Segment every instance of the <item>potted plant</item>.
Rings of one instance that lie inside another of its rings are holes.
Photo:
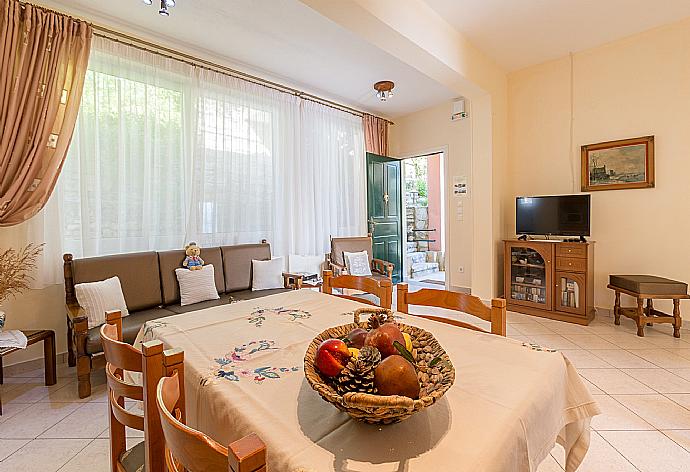
[[[0,307],[2,309],[2,303],[11,297],[15,297],[24,291],[30,288],[30,281],[34,279],[31,274],[36,267],[38,258],[43,249],[43,245],[30,244],[17,251],[12,248],[0,252]],[[5,313],[0,309],[0,331],[4,328],[5,320]]]

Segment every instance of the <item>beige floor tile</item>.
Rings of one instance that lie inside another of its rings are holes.
[[[529,336],[534,340],[535,343],[542,345],[541,346],[559,350],[564,349],[578,349],[578,346],[568,340],[563,336],[555,334],[537,334]]]
[[[29,439],[0,439],[0,461],[2,461],[29,442]]]
[[[620,453],[615,449],[596,432],[592,432],[590,438],[590,446],[584,459],[577,471],[580,472],[638,472],[632,464]],[[560,465],[564,467],[564,451],[559,446],[558,450],[551,451]]]
[[[613,397],[620,403],[657,429],[686,429],[690,428],[690,411],[664,396],[657,394],[651,395],[614,395]]]
[[[554,321],[543,325],[552,331],[557,334],[592,334],[588,329],[588,327],[571,323],[564,322],[558,321]]]
[[[532,323],[518,324],[514,324],[520,332],[524,335],[530,336],[537,335],[551,335],[556,334],[547,327],[538,323],[534,322]]]
[[[4,403],[2,406],[3,413],[0,417],[0,424],[8,420],[18,413],[24,410],[32,405],[32,404],[11,403],[6,405]]]
[[[612,320],[609,322],[599,322],[596,320],[586,327],[586,332],[588,332],[600,335],[604,335],[619,334],[619,332],[614,324]]]
[[[600,389],[595,385],[589,381],[585,378],[581,376],[581,378],[583,382],[586,386],[591,394],[597,396],[601,395],[605,395],[605,392]]]
[[[44,379],[36,378],[28,378],[27,381],[22,383],[11,389],[6,394],[3,390],[3,405],[7,405],[14,402],[19,403],[33,403],[38,401],[47,396],[52,392],[60,389],[73,380],[59,379],[55,385],[51,386],[44,386]]]
[[[657,348],[653,349],[631,349],[628,351],[660,367],[667,368],[690,368],[690,360],[677,355],[671,352]]]
[[[564,469],[560,466],[556,460],[549,454],[544,461],[537,467],[537,472],[563,472]]]
[[[584,368],[612,368],[607,362],[588,351],[583,349],[576,349],[574,350],[561,350],[561,353],[566,356],[577,369]]]
[[[607,335],[606,340],[623,349],[655,349],[656,347],[643,338],[639,337],[632,333],[619,333],[617,334]]]
[[[617,369],[579,369],[580,374],[604,392],[608,394],[654,394],[656,392],[647,386]]]
[[[626,457],[641,472],[685,472],[690,470],[690,453],[659,431],[636,431],[632,432],[612,431],[606,431],[600,433],[612,446]]]
[[[619,369],[626,368],[657,368],[659,367],[628,351],[621,349],[615,349],[611,350],[596,350],[592,351],[593,354],[603,359],[612,366]]]
[[[668,371],[661,369],[623,369],[622,371],[660,393],[690,393],[690,381],[684,379]]]
[[[73,439],[42,439],[31,441],[1,463],[0,461],[0,472],[55,472],[58,470],[85,447],[91,440]]]
[[[574,343],[581,348],[590,350],[603,349],[616,349],[615,345],[607,341],[602,337],[592,334],[565,334],[564,337]]]
[[[665,348],[666,350],[686,359],[690,359],[690,349],[686,348]]]
[[[688,430],[664,430],[661,432],[688,451],[690,452],[690,429]]]
[[[109,453],[109,441],[106,439],[95,439],[82,450],[66,463],[63,467],[59,469],[59,472],[110,472]]]
[[[679,369],[669,368],[667,370],[680,377],[686,380],[690,381],[690,368]]]
[[[108,404],[96,403],[88,403],[80,406],[74,412],[70,414],[39,436],[41,438],[82,438],[91,439],[95,438],[107,428],[109,419],[108,408]]]
[[[45,431],[63,419],[78,408],[79,404],[75,403],[58,403],[54,404],[44,403],[37,403],[18,413],[11,418],[0,425],[0,438],[11,439],[32,439],[37,437]]]
[[[612,397],[605,395],[596,395],[596,400],[602,410],[602,414],[595,416],[592,420],[591,424],[593,429],[598,431],[609,430],[654,430],[655,428],[627,408]]]
[[[690,410],[690,394],[666,394],[665,396],[670,399],[682,406]],[[687,429],[690,429],[690,425],[689,428]]]
[[[645,335],[645,339],[650,343],[662,348],[690,348],[690,344],[686,340],[679,338],[674,338],[672,334],[672,330],[668,333],[661,333],[657,331],[652,331],[648,328],[646,328]]]

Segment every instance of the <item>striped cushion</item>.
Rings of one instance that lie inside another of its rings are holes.
[[[216,300],[220,298],[215,284],[215,274],[213,265],[209,264],[204,266],[201,270],[190,270],[186,268],[179,268],[175,270],[176,275],[179,283],[180,289],[181,306],[189,305],[200,302],[210,300]]]
[[[101,281],[75,284],[75,292],[78,303],[83,308],[87,315],[89,328],[97,327],[105,323],[105,315],[106,311],[117,310],[121,311],[123,317],[128,315],[128,311],[122,290],[119,278],[117,276]]]
[[[145,463],[145,442],[142,441],[131,448],[122,453],[119,459],[119,461],[123,468],[127,472],[146,472]]]

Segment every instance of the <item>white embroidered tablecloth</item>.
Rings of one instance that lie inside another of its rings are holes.
[[[572,365],[560,353],[533,349],[515,341],[398,313],[400,321],[430,330],[448,353],[456,370],[455,383],[440,401],[399,424],[384,426],[360,424],[321,399],[310,387],[303,375],[303,358],[310,340],[326,328],[352,322],[352,312],[363,304],[308,290],[298,290],[146,322],[136,341],[159,339],[168,348],[182,348],[185,352],[185,374],[188,423],[225,445],[254,431],[267,443],[268,467],[272,472],[293,471],[404,471],[513,472],[534,471],[558,440],[566,449],[568,471],[575,470],[588,450],[590,418],[600,411]]]

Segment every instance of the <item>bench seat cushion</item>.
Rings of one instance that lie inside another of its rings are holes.
[[[154,308],[131,313],[129,316],[122,318],[123,341],[132,344],[134,342],[139,331],[145,322],[159,318],[170,316],[176,314],[172,311],[162,308]],[[102,352],[102,346],[100,336],[100,327],[95,327],[88,330],[86,341],[86,350],[87,354],[94,354]]]
[[[180,306],[179,304],[166,306],[165,309],[169,310],[177,314],[182,314],[204,309],[210,308],[226,304],[228,304],[232,301],[232,297],[228,294],[221,294],[219,299],[209,300],[196,303],[190,305]]]
[[[651,295],[674,295],[687,294],[687,283],[650,275],[610,275],[610,285],[624,289],[635,293]]]
[[[255,291],[249,290],[245,290],[233,292],[229,294],[232,297],[237,300],[251,300],[256,299],[275,294],[287,292],[293,289],[277,288],[275,289],[270,289]]]

